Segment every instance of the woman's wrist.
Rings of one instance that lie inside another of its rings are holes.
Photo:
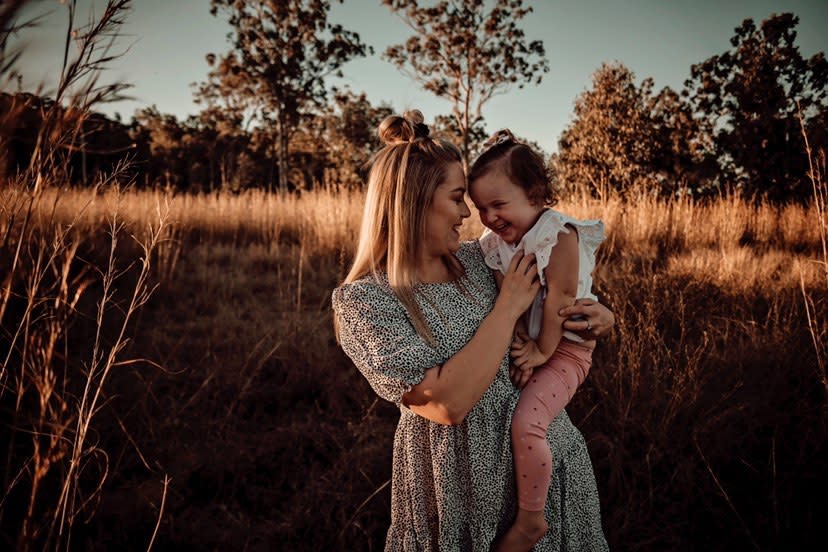
[[[508,322],[508,326],[510,329],[510,333],[514,331],[515,326],[523,313],[523,311],[518,309],[515,305],[514,301],[511,301],[502,294],[498,296],[492,309],[491,313],[503,318],[504,321]]]

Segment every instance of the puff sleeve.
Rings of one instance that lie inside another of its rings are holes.
[[[332,298],[333,309],[339,330],[340,345],[379,396],[388,401],[399,404],[404,394],[423,380],[426,370],[445,361],[437,350],[429,345],[419,336],[407,317],[406,310],[389,289],[383,288],[373,282],[365,280],[339,286],[333,291]]]
[[[577,229],[579,241],[579,288],[584,279],[583,274],[591,274],[595,264],[595,253],[604,238],[604,226],[600,220],[590,220],[582,221],[549,209],[543,216],[531,233],[524,238],[526,251],[535,253],[541,284],[546,286],[544,269],[549,265],[553,248],[557,245],[559,234],[564,233],[569,234],[570,230],[566,225],[571,225]],[[589,293],[589,287],[585,290],[579,289],[579,298],[584,293]],[[589,285],[591,288],[591,277]]]
[[[505,273],[508,267],[508,263],[504,264],[500,247],[502,242],[496,234],[486,229],[478,240],[481,251],[484,257],[485,264],[491,269]]]

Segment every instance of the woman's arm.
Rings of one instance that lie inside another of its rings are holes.
[[[509,347],[516,321],[531,304],[540,287],[533,255],[525,256],[519,251],[514,257],[503,279],[494,307],[480,325],[471,340],[459,351],[441,366],[437,366],[426,370],[424,379],[403,396],[402,403],[417,414],[437,423],[449,425],[460,424],[491,384]]]
[[[603,304],[594,300],[586,298],[581,298],[576,301],[575,305],[563,308],[559,311],[559,315],[565,318],[563,328],[568,331],[572,331],[586,340],[601,338],[607,335],[615,324],[615,317],[613,312]],[[572,321],[571,316],[584,317]]]

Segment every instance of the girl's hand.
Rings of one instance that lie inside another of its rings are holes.
[[[524,369],[519,368],[512,362],[509,369],[510,378],[516,388],[523,389],[528,382],[532,375],[534,370],[530,368]]]
[[[607,335],[615,323],[614,314],[604,305],[591,299],[580,298],[576,300],[575,305],[561,309],[558,314],[566,319],[563,324],[563,328],[576,334],[586,340],[592,340]],[[581,318],[572,319],[573,315]]]
[[[509,309],[515,320],[530,307],[540,288],[540,284],[534,255],[524,255],[522,250],[516,253],[512,259],[506,273],[503,278],[496,303]]]
[[[528,368],[522,369],[512,361],[509,368],[510,379],[517,388],[521,389],[525,386],[534,371]],[[530,339],[522,317],[516,323],[512,346],[516,344],[521,345]],[[511,354],[511,346],[510,351]]]
[[[544,363],[548,360],[543,354],[534,340],[528,339],[523,339],[518,336],[516,336],[512,344],[510,352],[512,357],[512,362],[519,370],[533,370]]]

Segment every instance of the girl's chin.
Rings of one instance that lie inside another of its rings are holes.
[[[515,234],[510,227],[504,231],[497,234],[501,239],[507,243],[514,245],[517,240],[515,240]]]

